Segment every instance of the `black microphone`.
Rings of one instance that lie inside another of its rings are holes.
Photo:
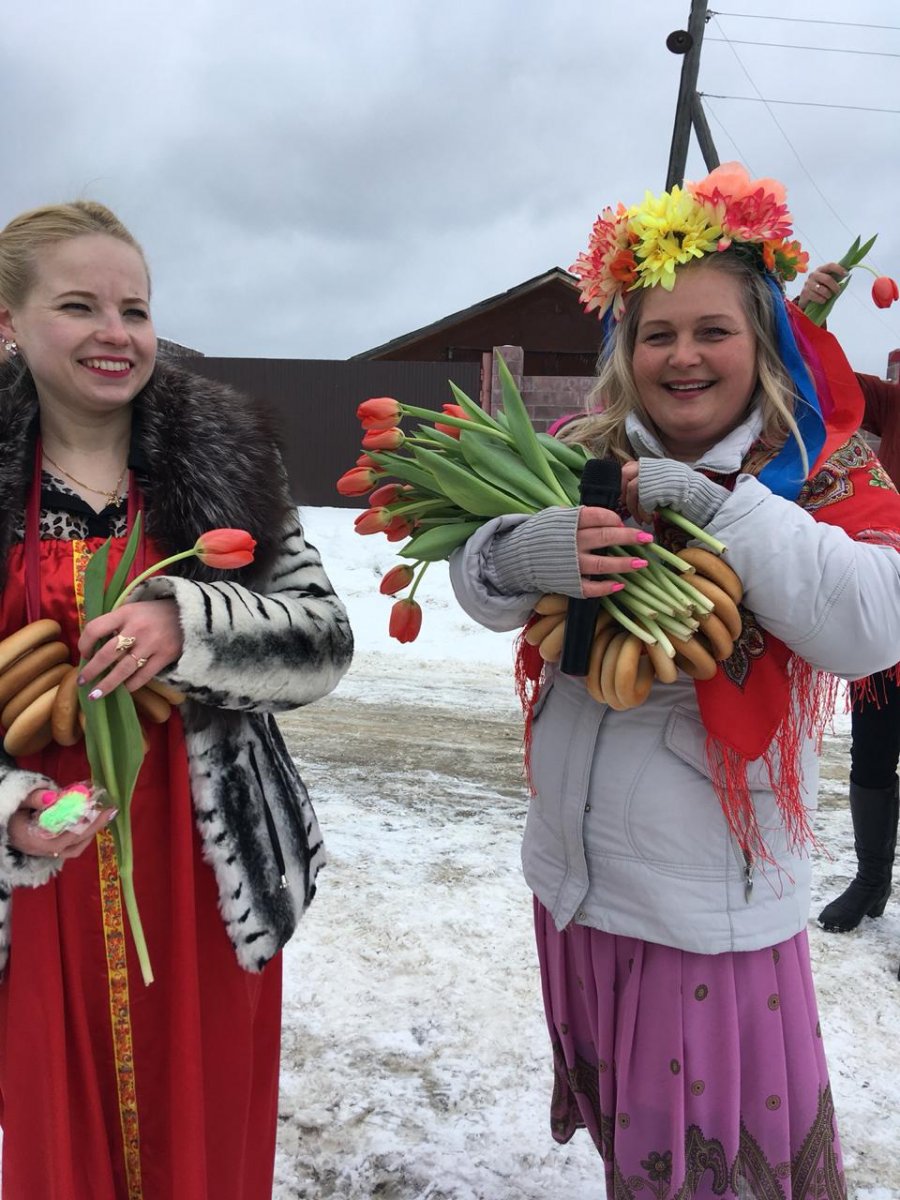
[[[566,675],[585,676],[588,670],[596,620],[600,607],[600,597],[569,599],[560,669]],[[580,482],[580,505],[598,507],[617,510],[621,489],[621,467],[617,459],[587,459]]]

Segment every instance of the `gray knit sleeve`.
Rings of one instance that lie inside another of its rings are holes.
[[[489,569],[500,591],[507,593],[536,592],[542,593],[558,592],[575,597],[582,597],[582,586],[577,557],[576,537],[579,509],[562,507],[545,509],[494,539],[489,558]]]
[[[729,496],[729,491],[684,463],[674,460],[643,457],[639,459],[639,503],[649,513],[661,507],[670,507],[701,527],[709,523]]]

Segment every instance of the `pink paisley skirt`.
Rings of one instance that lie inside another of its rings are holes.
[[[650,1196],[663,1200],[721,1197],[749,1200],[847,1200],[842,1161],[811,973],[806,933],[764,950],[714,955],[690,953],[573,924],[559,933],[546,909],[535,900],[535,921],[545,1006],[555,1061],[555,1083],[551,1106],[551,1135],[566,1143],[580,1126],[587,1129],[604,1161],[608,1198],[622,1200]]]

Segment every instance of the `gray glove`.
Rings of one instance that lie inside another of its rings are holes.
[[[670,507],[701,527],[705,527],[712,519],[731,494],[727,489],[709,479],[686,464],[675,460],[640,457],[639,462],[639,502],[644,511],[651,512],[661,507]]]
[[[500,593],[557,592],[576,597],[582,597],[582,587],[577,555],[576,536],[579,508],[548,508],[528,518],[513,529],[495,537],[489,556],[488,567]]]

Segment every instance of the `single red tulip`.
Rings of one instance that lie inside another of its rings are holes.
[[[397,450],[405,440],[405,436],[399,428],[392,427],[385,429],[368,429],[362,440],[362,446],[364,450]]]
[[[390,512],[386,507],[368,509],[355,518],[354,523],[355,531],[360,534],[367,535],[386,531],[390,525],[392,520]]]
[[[346,496],[358,496],[365,495],[373,489],[382,473],[370,467],[355,467],[344,473],[337,482],[336,487],[339,494]]]
[[[402,643],[414,642],[420,632],[422,620],[422,610],[420,606],[415,600],[401,599],[392,606],[389,624],[389,635]]]
[[[397,516],[392,519],[385,530],[386,539],[390,542],[395,542],[403,540],[412,533],[413,526],[405,517]]]
[[[380,593],[386,595],[394,595],[411,584],[415,574],[413,566],[405,564],[398,564],[392,568],[383,576],[379,588]]]
[[[378,397],[369,399],[361,403],[357,409],[357,416],[364,429],[371,430],[386,429],[396,425],[400,419],[401,413],[399,404],[395,399],[388,397]]]
[[[380,469],[371,457],[365,453],[361,453],[358,457],[355,463],[356,467],[367,468],[378,472]]]
[[[399,483],[386,483],[372,492],[369,498],[369,505],[372,507],[379,507],[396,503],[401,496],[403,489]]]
[[[872,298],[877,307],[884,309],[890,307],[892,303],[900,298],[900,291],[897,283],[893,278],[885,276],[879,276],[872,285]]]
[[[245,530],[223,528],[206,532],[197,539],[194,550],[197,556],[205,565],[216,568],[228,569],[246,566],[253,561],[256,542]]]
[[[464,420],[468,420],[469,418],[466,412],[461,406],[449,403],[442,404],[442,411],[449,416]],[[446,425],[436,421],[435,424],[435,429],[447,435],[458,439],[462,430],[458,426],[452,425]]]

